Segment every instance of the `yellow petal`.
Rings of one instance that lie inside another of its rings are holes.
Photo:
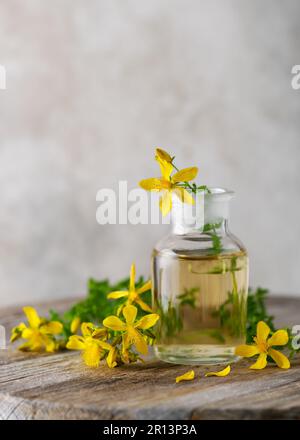
[[[267,341],[268,336],[270,332],[270,328],[269,327],[265,322],[261,321],[257,323],[257,342],[259,343],[263,343]]]
[[[78,330],[80,326],[81,322],[80,318],[79,317],[75,317],[72,321],[70,327],[71,333],[75,334]]]
[[[68,341],[66,345],[66,348],[72,350],[84,350],[85,348],[85,342],[83,337],[77,335],[73,335],[71,336],[70,336]]]
[[[215,376],[220,377],[224,377],[228,375],[230,373],[231,369],[230,365],[229,364],[226,368],[218,372],[209,372],[205,374],[205,377]]]
[[[176,383],[178,383],[182,381],[187,381],[192,380],[196,377],[195,376],[194,370],[191,370],[189,371],[184,374],[180,376],[176,377]]]
[[[112,347],[110,344],[104,341],[100,340],[95,340],[95,341],[99,346],[100,347],[104,349],[105,350],[106,350],[110,351]]]
[[[147,304],[139,298],[138,297],[135,301],[135,303],[139,305],[141,309],[147,312],[153,313],[152,312],[152,310],[148,304]]]
[[[196,167],[189,167],[191,168],[186,168],[179,171],[175,174],[172,176],[172,180],[174,183],[179,182],[184,182],[192,180],[197,176],[198,172],[198,168]]]
[[[40,331],[45,334],[51,334],[55,335],[56,334],[60,334],[63,330],[63,324],[57,321],[51,321],[45,324],[44,324],[40,327]]]
[[[34,337],[36,332],[39,332],[36,330],[31,329],[33,328],[25,327],[23,331],[22,332],[22,338],[25,339],[30,339]]]
[[[92,334],[94,330],[94,324],[90,322],[83,322],[81,325],[81,332],[84,337],[92,336]]]
[[[274,346],[283,346],[287,344],[289,340],[289,338],[288,334],[286,330],[278,330],[269,338],[267,342],[269,347]]]
[[[110,299],[116,299],[128,296],[129,292],[127,291],[114,291],[116,292],[112,292],[107,295],[107,298]]]
[[[156,150],[156,160],[158,160],[158,158],[167,162],[172,162],[172,159],[170,155],[165,150],[158,148]]]
[[[285,369],[289,369],[290,367],[290,362],[288,358],[282,353],[274,349],[270,348],[268,351],[268,353],[276,363],[279,368]],[[279,344],[274,344],[277,345]]]
[[[130,280],[129,289],[130,291],[134,291],[135,289],[135,282],[136,270],[134,262],[131,266],[130,273]]]
[[[194,199],[190,193],[185,189],[183,188],[176,188],[172,191],[175,193],[182,203],[186,203],[192,205],[195,203]]]
[[[150,279],[149,281],[148,281],[141,287],[136,290],[137,294],[139,294],[139,295],[149,290],[151,290],[152,284]]]
[[[24,307],[23,310],[28,320],[30,327],[37,328],[38,328],[41,322],[40,318],[38,315],[37,311],[32,307]]]
[[[158,161],[163,179],[167,181],[170,181],[170,177],[173,170],[173,165],[169,162],[158,157],[157,156],[157,161]]]
[[[154,326],[158,320],[160,318],[158,314],[150,314],[143,316],[137,323],[134,328],[140,328],[145,330],[150,328]]]
[[[20,324],[12,329],[11,332],[10,342],[13,342],[20,338],[22,335],[23,330],[27,327],[26,326],[24,323],[20,323]]]
[[[127,350],[129,347],[131,343],[130,338],[128,334],[129,333],[124,333],[122,336],[122,353],[124,354]]]
[[[163,188],[163,183],[161,179],[157,178],[148,178],[150,179],[145,179],[140,181],[139,184],[142,189],[149,191],[161,191]]]
[[[109,368],[113,368],[117,366],[116,357],[117,351],[115,347],[111,348],[106,359],[107,364]]]
[[[125,318],[126,322],[128,325],[132,325],[134,322],[136,318],[137,312],[138,311],[136,307],[132,305],[126,305],[123,309],[123,315]]]
[[[122,311],[125,306],[125,304],[121,304],[117,309],[116,315],[119,317],[122,312]]]
[[[87,346],[82,355],[85,363],[88,366],[94,368],[98,367],[100,363],[100,359],[102,351],[100,347],[95,343],[93,343],[88,346]]]
[[[262,369],[266,367],[267,363],[267,354],[265,353],[261,353],[258,357],[257,361],[252,365],[251,364],[250,369]]]
[[[57,350],[57,346],[55,341],[53,340],[54,339],[48,338],[44,340],[46,352],[51,353],[55,352]]]
[[[145,340],[141,334],[136,330],[132,327],[128,332],[129,340],[131,344],[132,342],[135,346],[137,351],[142,354],[146,355],[148,353],[148,349],[147,344]]]
[[[259,350],[257,346],[255,345],[241,345],[235,348],[235,354],[242,357],[251,357],[259,353]]]
[[[172,197],[170,191],[165,191],[163,195],[160,198],[159,202],[159,206],[163,216],[165,216],[169,213],[172,208]]]
[[[126,324],[117,317],[112,315],[104,319],[103,324],[106,327],[116,331],[124,331],[126,328]]]

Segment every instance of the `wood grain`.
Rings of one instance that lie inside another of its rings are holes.
[[[300,419],[300,358],[295,359],[290,370],[281,370],[275,367],[268,367],[262,371],[253,371],[248,369],[249,361],[242,361],[232,366],[232,373],[224,378],[204,378],[204,373],[215,368],[194,367],[197,377],[196,381],[175,384],[175,377],[187,371],[188,367],[161,363],[152,358],[144,365],[138,364],[111,370],[104,365],[95,371],[84,366],[78,352],[64,352],[53,355],[23,354],[10,346],[7,350],[0,350],[0,419],[181,419]],[[270,311],[277,315],[277,324],[281,326],[286,325],[300,324],[300,300],[289,298],[274,298],[269,303]],[[9,329],[20,321],[21,315],[19,308],[0,310],[0,323]],[[59,302],[50,306],[63,310],[68,306],[71,300]],[[44,314],[49,308],[49,303],[38,306],[39,313]]]

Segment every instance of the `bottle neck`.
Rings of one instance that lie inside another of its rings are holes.
[[[212,188],[211,193],[207,194],[200,193],[195,196],[195,205],[190,205],[184,204],[175,196],[173,197],[172,218],[172,230],[173,234],[180,235],[200,233],[213,233],[221,236],[227,233],[228,229],[229,213],[229,203],[233,195],[233,193],[226,190]]]

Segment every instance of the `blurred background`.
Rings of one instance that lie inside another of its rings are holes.
[[[205,0],[54,0],[50,2],[7,0],[0,4],[0,62],[7,70],[7,89],[0,91],[0,305],[22,304],[84,294],[88,277],[117,279],[127,275],[132,261],[136,261],[138,274],[148,275],[151,249],[165,232],[166,226],[98,225],[96,221],[96,194],[99,188],[118,188],[118,180],[128,180],[128,189],[136,187],[140,179],[157,175],[159,169],[153,158],[154,147],[159,146],[173,153],[181,167],[199,165],[199,183],[227,187],[236,191],[231,212],[231,229],[247,246],[251,260],[251,284],[270,288],[273,294],[300,295],[299,197],[300,177],[300,91],[291,87],[291,66],[300,63],[300,4],[298,0],[251,0]]]

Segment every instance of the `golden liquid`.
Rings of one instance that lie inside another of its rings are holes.
[[[236,346],[245,342],[246,320],[246,310],[248,286],[248,258],[245,252],[234,253],[201,258],[197,257],[178,256],[155,254],[153,258],[154,274],[154,303],[161,317],[157,334],[156,354],[161,359],[169,362],[189,364],[202,364],[223,363],[237,359],[234,353]]]

